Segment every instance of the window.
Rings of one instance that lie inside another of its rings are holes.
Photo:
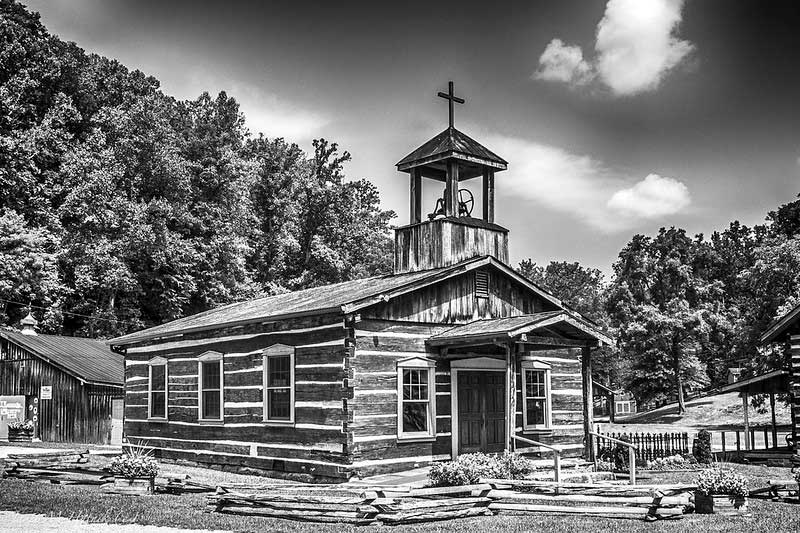
[[[397,370],[398,388],[398,439],[404,439],[435,438],[435,362],[424,358],[415,358],[398,362]]]
[[[200,420],[221,421],[223,417],[223,357],[221,353],[215,352],[207,352],[199,357],[199,394]]]
[[[476,298],[489,298],[489,275],[487,271],[480,270],[475,272],[475,294]]]
[[[550,373],[550,366],[537,361],[523,361],[522,365],[523,379],[523,396],[524,400],[523,415],[524,429],[548,429],[551,425]]]
[[[295,395],[294,376],[294,347],[278,344],[264,350],[264,420],[268,422],[285,423],[294,423],[294,399]]]
[[[628,401],[617,401],[616,404],[616,410],[615,408],[616,413],[625,414],[630,414],[632,410],[631,407],[631,403]]]
[[[167,360],[163,358],[159,357],[150,360],[149,365],[148,390],[148,419],[167,420]]]

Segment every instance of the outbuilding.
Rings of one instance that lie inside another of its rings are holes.
[[[33,437],[44,441],[107,444],[121,444],[124,395],[123,383],[124,369],[124,357],[112,350],[102,341],[86,338],[39,334],[35,330],[36,321],[29,314],[22,322],[22,332],[0,329],[0,440],[7,440],[9,422],[16,420],[30,420],[34,425]]]

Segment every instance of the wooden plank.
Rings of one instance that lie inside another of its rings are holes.
[[[486,492],[480,490],[480,494],[492,499],[544,501],[557,502],[595,503],[620,504],[632,506],[651,506],[655,503],[661,506],[670,506],[687,505],[689,501],[689,493],[684,496],[664,497],[647,495],[643,496],[628,496],[624,495],[610,496],[583,494],[546,494],[528,493],[509,490],[493,490]],[[478,495],[478,492],[473,492],[473,495]]]
[[[474,507],[472,508],[448,511],[432,512],[407,512],[394,514],[382,513],[377,515],[375,519],[388,524],[400,524],[420,522],[427,522],[479,516],[489,516],[493,514],[489,507]]]
[[[641,517],[643,520],[649,513],[643,509],[631,507],[568,506],[550,505],[521,504],[504,503],[493,503],[488,506],[492,511],[509,511],[543,513],[574,514],[596,515],[602,516]],[[654,513],[658,516],[671,517],[683,515],[683,510],[674,508],[660,508]]]

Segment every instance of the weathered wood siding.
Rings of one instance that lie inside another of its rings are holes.
[[[2,339],[0,349],[0,395],[26,395],[29,404],[38,408],[36,436],[46,442],[64,442],[110,444],[111,430],[112,399],[124,397],[120,387],[107,387],[85,384],[77,379],[12,342]],[[38,398],[41,386],[52,386],[52,399],[34,403],[34,398]]]
[[[516,427],[517,435],[548,444],[562,445],[565,449],[561,456],[570,457],[577,457],[582,454],[583,448],[582,380],[581,375],[580,349],[560,349],[529,352],[524,356],[550,364],[551,394],[551,429],[523,430],[523,406],[522,359],[518,357],[516,368],[517,374],[517,400]],[[517,449],[525,449],[524,445],[517,443]],[[552,453],[546,452],[542,456],[551,457]]]
[[[355,349],[351,363],[354,387],[354,399],[348,402],[348,415],[352,420],[349,427],[352,431],[353,470],[362,476],[405,469],[451,458],[453,421],[451,410],[451,380],[450,361],[438,360],[435,370],[436,417],[435,440],[428,442],[402,442],[397,439],[397,362],[417,356],[439,359],[439,353],[426,347],[425,339],[444,330],[446,326],[406,323],[368,319],[363,319],[356,326],[354,343]],[[551,402],[552,428],[545,430],[523,431],[523,408],[521,358],[517,361],[517,396],[516,433],[541,442],[563,445],[567,449],[563,456],[579,456],[582,451],[581,374],[580,351],[564,349],[532,352],[531,357],[551,365]]]
[[[427,338],[446,329],[445,326],[404,324],[396,322],[365,319],[355,325],[352,365],[355,392],[353,400],[347,404],[352,416],[353,470],[362,476],[384,472],[404,470],[435,461],[449,459],[451,446],[450,423],[450,381],[449,364],[445,361],[437,364],[435,371],[436,381],[436,439],[430,442],[397,442],[397,361],[414,357],[438,358],[438,351],[428,351],[425,344]]]
[[[185,460],[237,470],[255,469],[277,475],[309,480],[348,477],[349,456],[345,404],[353,395],[353,388],[347,379],[350,353],[341,316],[325,316],[262,324],[238,335],[230,335],[231,331],[205,332],[201,338],[158,343],[129,348],[126,355],[126,410],[125,435],[132,442],[142,441],[155,448],[162,458]],[[295,346],[295,421],[293,425],[275,425],[263,421],[263,350],[275,344]],[[198,404],[198,357],[209,350],[223,353],[223,423],[200,422]],[[154,357],[162,357],[168,360],[168,418],[167,422],[147,421],[148,361]]]
[[[489,298],[477,298],[475,292],[475,272],[468,272],[444,281],[398,297],[363,311],[362,316],[368,318],[442,324],[452,324],[467,323],[474,320],[515,316],[553,310],[555,306],[509,278],[490,268],[485,268],[489,275]]]
[[[452,265],[471,258],[481,256],[493,256],[504,263],[508,263],[508,232],[503,230],[458,223],[444,219],[438,219],[395,229],[395,273],[432,269]]]

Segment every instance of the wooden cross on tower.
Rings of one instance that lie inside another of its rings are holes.
[[[454,95],[454,85],[453,81],[449,81],[448,88],[449,86],[448,93],[439,92],[438,96],[448,100],[449,102],[449,127],[453,129],[454,123],[454,102],[461,104],[465,104],[465,100]]]

